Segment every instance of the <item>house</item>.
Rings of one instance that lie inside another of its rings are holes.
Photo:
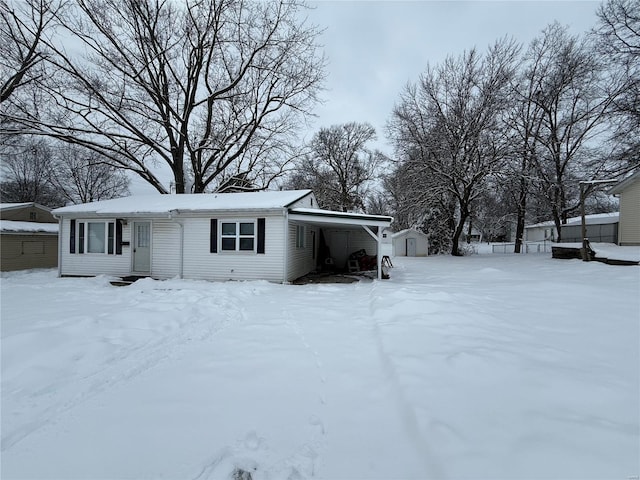
[[[36,268],[52,268],[57,266],[58,254],[58,225],[49,208],[32,202],[24,203],[6,203],[0,204],[0,270],[9,271]]]
[[[393,256],[408,256],[412,257],[428,255],[429,245],[428,236],[424,233],[414,228],[410,228],[394,233],[392,236],[393,248]]]
[[[636,245],[640,245],[640,170],[615,185],[608,193],[619,197],[619,213],[618,244],[622,246]]]
[[[617,243],[618,233],[618,212],[606,213],[588,215],[585,217],[586,229],[586,236],[592,242]],[[555,242],[558,237],[556,226],[552,220],[531,225],[525,226],[525,242],[529,243],[546,241]],[[579,216],[568,219],[566,224],[561,225],[561,238],[563,243],[582,243],[582,218]]]
[[[618,243],[618,230],[619,212],[613,212],[611,213],[606,213],[586,215],[585,219],[586,229],[586,237],[590,242],[611,243]],[[561,238],[563,243],[582,243],[582,221],[581,217],[573,217],[568,219],[566,224],[561,225]]]
[[[557,238],[557,230],[554,221],[546,221],[525,226],[524,237],[525,242],[538,242],[549,241],[554,242]]]
[[[392,217],[319,210],[314,194],[309,190],[240,193],[159,195],[121,198],[59,208],[52,213],[60,220],[59,276],[91,276],[101,274],[120,276],[149,276],[160,279],[175,277],[211,280],[244,280],[261,279],[277,282],[289,282],[326,265],[339,270],[345,269],[350,253],[363,250],[369,255],[377,255],[378,278],[380,278],[382,231],[390,225]]]

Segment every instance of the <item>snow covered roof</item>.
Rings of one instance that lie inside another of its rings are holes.
[[[616,195],[622,193],[628,186],[632,184],[636,181],[640,180],[640,170],[635,172],[635,173],[624,179],[615,185],[609,190],[609,194]]]
[[[586,215],[585,220],[587,225],[598,224],[602,224],[617,223],[619,220],[619,212],[612,212],[608,213]],[[525,228],[555,227],[555,223],[552,221],[547,221],[525,226]],[[577,225],[581,225],[581,216],[569,218],[567,221],[566,226]]]
[[[158,194],[134,196],[120,198],[58,208],[53,211],[53,215],[62,216],[72,214],[123,215],[158,214],[168,214],[172,212],[191,212],[225,210],[254,210],[284,208],[310,194],[312,190],[290,190],[286,191],[274,191],[235,193],[207,194],[180,194],[164,195]]]
[[[29,207],[33,206],[47,211],[51,211],[51,209],[47,207],[34,202],[24,202],[20,203],[0,203],[0,211],[12,210],[15,209]]]
[[[420,235],[427,237],[425,233],[418,230],[414,228],[408,228],[392,234],[392,238],[397,238],[410,232],[414,232]]]
[[[355,220],[382,222],[392,223],[393,218],[388,216],[365,214],[345,212],[341,212],[312,208],[293,208],[289,211],[294,214],[309,215],[314,215],[328,217],[341,218]]]
[[[5,233],[38,233],[57,234],[59,225],[56,223],[50,223],[30,222],[22,221],[0,220],[0,232]]]

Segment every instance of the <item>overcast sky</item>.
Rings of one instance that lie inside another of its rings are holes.
[[[371,123],[376,129],[379,139],[377,147],[391,155],[391,149],[386,145],[384,127],[403,88],[408,81],[415,82],[428,64],[435,65],[440,63],[449,55],[459,55],[475,46],[481,51],[505,35],[510,36],[526,45],[554,20],[570,27],[573,33],[583,33],[596,24],[597,1],[524,1],[514,0],[492,1],[365,1],[323,0],[311,3],[315,8],[309,12],[309,20],[325,29],[321,39],[329,63],[324,104],[316,109],[318,117],[314,122],[310,134],[322,127],[353,121]]]
[[[556,20],[563,25],[568,25],[573,33],[585,32],[595,25],[598,1],[564,1],[550,0],[528,1],[513,0],[493,1],[484,0],[464,1],[398,1],[394,0],[378,1],[322,0],[310,3],[314,8],[307,12],[310,22],[324,28],[321,39],[328,61],[326,88],[323,104],[316,108],[317,117],[306,134],[307,140],[319,128],[352,121],[368,122],[374,126],[378,135],[378,142],[373,146],[391,156],[392,152],[385,139],[385,125],[403,88],[410,81],[414,83],[429,64],[435,65],[441,62],[449,55],[457,56],[475,46],[481,51],[504,36],[510,36],[526,45],[549,24]],[[155,191],[139,178],[133,178],[132,193],[149,193]],[[167,186],[170,176],[167,171]]]

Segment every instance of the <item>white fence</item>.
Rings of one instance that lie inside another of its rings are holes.
[[[521,246],[521,254],[530,253],[551,253],[553,242],[527,242]],[[491,248],[492,253],[501,254],[513,254],[515,249],[515,243],[492,243]]]

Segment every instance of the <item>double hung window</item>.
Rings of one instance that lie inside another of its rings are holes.
[[[255,222],[233,221],[221,221],[221,251],[247,251],[251,252],[255,251],[256,231]]]

